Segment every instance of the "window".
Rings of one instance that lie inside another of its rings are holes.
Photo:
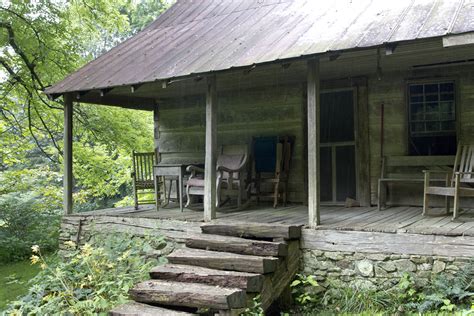
[[[456,125],[455,102],[455,86],[453,81],[446,81],[445,82],[412,84],[408,84],[409,122],[409,150],[411,155],[454,155],[456,151]]]

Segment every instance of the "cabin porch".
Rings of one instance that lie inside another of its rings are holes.
[[[164,249],[152,249],[148,255],[169,255],[174,260],[186,260],[187,264],[195,265],[216,266],[226,260],[232,263],[244,264],[242,257],[229,257],[232,247],[247,250],[246,243],[259,242],[246,235],[251,231],[266,232],[284,227],[302,228],[298,239],[270,238],[266,241],[291,243],[293,251],[291,256],[278,259],[282,262],[280,271],[266,276],[271,279],[269,290],[263,290],[265,308],[275,299],[296,273],[311,274],[321,283],[338,281],[356,286],[362,282],[368,286],[384,289],[397,285],[403,273],[410,273],[420,280],[427,283],[440,272],[453,274],[467,266],[474,256],[474,212],[465,209],[455,221],[440,208],[432,208],[430,216],[422,217],[422,207],[396,206],[380,211],[375,207],[363,207],[321,206],[321,224],[308,229],[308,207],[300,204],[274,208],[262,203],[239,211],[218,209],[214,220],[204,224],[203,211],[184,209],[182,213],[176,204],[158,210],[152,205],[141,206],[137,211],[132,207],[115,208],[64,215],[61,228],[60,242],[73,241],[78,244],[87,242],[94,233],[127,233],[135,237],[152,236],[164,237],[169,242]],[[205,230],[206,226],[221,227],[223,236],[209,236],[210,232]],[[198,252],[194,249],[199,243]]]
[[[465,209],[455,221],[451,221],[451,215],[447,215],[442,208],[434,208],[430,210],[430,216],[422,216],[422,207],[396,206],[380,211],[375,207],[353,207],[349,208],[341,206],[321,206],[321,225],[315,228],[319,230],[354,231],[369,232],[396,233],[404,233],[430,235],[459,236],[474,236],[474,212]],[[295,204],[274,208],[269,205],[262,204],[251,206],[244,210],[223,209],[217,211],[217,221],[226,222],[240,222],[303,225],[308,225],[308,207],[300,204]],[[82,217],[97,216],[129,218],[139,218],[203,223],[203,211],[186,209],[181,212],[178,205],[172,204],[158,210],[153,206],[143,205],[137,210],[131,207],[112,208],[70,215],[68,217],[78,216]]]

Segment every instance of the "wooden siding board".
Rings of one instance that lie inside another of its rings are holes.
[[[375,76],[369,76],[369,107],[370,151],[370,167],[372,203],[376,203],[377,195],[377,181],[380,176],[380,104],[385,103],[384,150],[385,155],[391,155],[402,156],[407,154],[408,143],[407,102],[405,97],[406,81],[418,80],[423,81],[436,79],[443,80],[455,78],[457,91],[456,110],[458,114],[458,133],[459,140],[472,139],[474,134],[474,109],[472,101],[474,97],[474,80],[472,72],[473,66],[468,66],[463,68],[455,67],[444,67],[437,69],[419,69],[415,71],[401,71],[384,73],[382,80],[378,80]],[[398,203],[404,203],[418,206],[422,202],[421,195],[421,185],[393,185],[388,191],[394,194],[392,198]],[[464,200],[465,205],[471,205],[472,201]]]
[[[303,93],[301,85],[279,85],[245,90],[237,90],[218,93],[218,116],[217,120],[218,132],[217,142],[218,146],[226,144],[250,144],[252,136],[291,135],[295,136],[295,141],[289,179],[289,186],[288,193],[290,201],[301,202],[305,198],[304,177],[305,169],[303,165],[304,139],[303,131],[301,124]],[[168,99],[161,102],[159,113],[160,118],[158,143],[163,161],[170,162],[176,161],[181,162],[203,160],[205,144],[205,108],[203,104],[204,100],[201,96],[196,96],[179,99]]]

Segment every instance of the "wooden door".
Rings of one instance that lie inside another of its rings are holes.
[[[356,174],[355,122],[354,99],[354,89],[348,90],[342,90],[325,92],[321,93],[321,125],[320,129],[321,171],[321,201],[334,204],[343,202],[348,198],[357,199],[356,189],[357,185]]]

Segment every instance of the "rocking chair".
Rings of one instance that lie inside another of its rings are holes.
[[[285,136],[283,137],[257,137],[253,139],[252,154],[254,162],[253,168],[255,172],[255,178],[251,180],[255,188],[255,192],[251,194],[255,196],[258,204],[261,198],[273,198],[273,207],[276,208],[281,199],[285,206],[287,202],[287,195],[291,156],[292,154],[292,148],[294,141],[294,137]],[[267,185],[271,190],[262,191],[262,186]]]
[[[155,152],[149,152],[139,153],[134,151],[132,152],[133,166],[133,171],[131,175],[133,180],[134,202],[135,200],[134,206],[137,211],[139,205],[150,204],[154,204],[155,202],[154,198],[155,186],[153,176],[153,166],[155,163]]]

